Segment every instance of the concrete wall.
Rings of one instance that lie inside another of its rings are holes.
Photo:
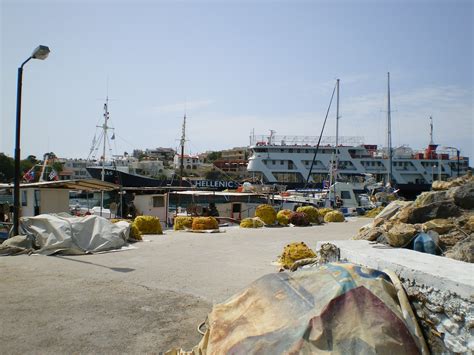
[[[350,240],[348,241],[328,241],[338,246],[341,254],[341,259],[364,266],[380,270],[389,269],[395,272],[401,280],[414,310],[418,317],[427,342],[433,353],[474,353],[474,265],[442,257],[425,254],[405,249],[393,248],[360,240]]]

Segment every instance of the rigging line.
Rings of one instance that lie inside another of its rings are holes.
[[[304,188],[306,189],[308,184],[317,155],[322,137],[327,120],[330,110],[334,96],[337,84],[338,83],[336,83],[333,90],[328,108],[326,114],[319,138],[316,148],[316,149],[308,174],[305,184]],[[337,151],[337,146],[336,149]]]
[[[93,152],[97,152],[98,146],[99,146],[101,141],[102,141],[103,132],[101,132],[95,143],[96,144],[92,146],[88,157],[87,160],[88,162],[90,159],[92,154],[92,157],[95,157],[95,153]]]
[[[121,136],[117,134],[115,134],[116,139],[117,137],[119,138],[130,146],[130,147],[135,148],[136,146],[136,145],[127,140]]]

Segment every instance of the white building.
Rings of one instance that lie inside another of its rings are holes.
[[[187,170],[196,170],[202,167],[203,163],[203,161],[199,156],[195,155],[184,155],[184,169]],[[177,154],[174,157],[174,168],[176,169],[180,169],[181,163],[181,156]]]

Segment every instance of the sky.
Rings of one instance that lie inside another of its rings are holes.
[[[51,54],[45,61],[31,60],[24,68],[21,139],[22,158],[30,154],[40,157],[47,151],[66,158],[87,158],[97,125],[101,124],[105,96],[109,97],[110,125],[116,129],[111,153],[158,147],[178,148],[183,117],[187,113],[186,152],[192,154],[249,145],[249,134],[266,135],[273,129],[277,135],[319,136],[336,78],[340,78],[340,105],[339,136],[363,136],[365,144],[386,144],[387,71],[391,78],[392,140],[395,146],[408,145],[414,149],[424,149],[429,142],[429,116],[433,117],[435,142],[442,146],[457,147],[474,162],[473,124],[474,120],[473,49],[474,1],[449,0],[349,1],[118,1],[99,0],[91,1],[0,0],[1,64],[1,94],[0,151],[13,157],[14,149],[17,69],[38,44],[50,46]],[[323,135],[334,136],[336,124],[334,104]]]

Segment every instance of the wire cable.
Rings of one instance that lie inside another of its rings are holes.
[[[330,110],[334,96],[337,84],[338,83],[336,83],[333,90],[328,108],[326,114],[319,138],[316,148],[316,149],[308,174],[305,184],[304,188],[306,189],[307,188],[312,171],[317,155],[322,137],[327,120]]]

